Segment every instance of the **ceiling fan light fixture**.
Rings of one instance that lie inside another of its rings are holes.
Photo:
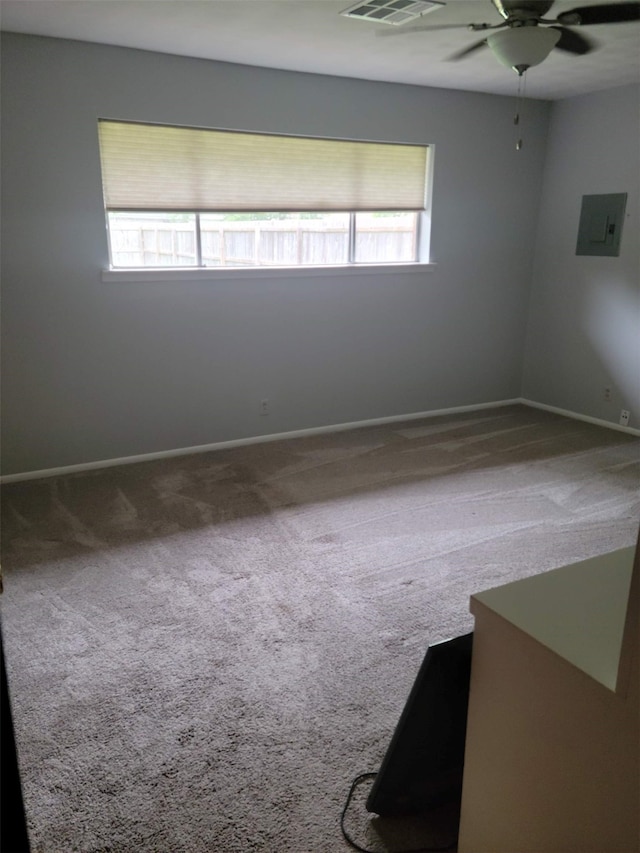
[[[561,33],[558,29],[533,26],[521,26],[499,31],[488,36],[487,43],[498,61],[505,66],[513,68],[519,75],[525,72],[529,67],[537,65],[544,61],[561,37]]]

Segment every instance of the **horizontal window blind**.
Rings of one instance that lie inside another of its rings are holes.
[[[239,211],[294,211],[327,210],[337,211],[416,210],[424,208],[428,146],[307,138],[99,120],[99,131],[105,203],[110,210]]]

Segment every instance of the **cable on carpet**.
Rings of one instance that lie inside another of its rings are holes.
[[[377,776],[377,772],[369,772],[358,775],[353,781],[350,788],[345,805],[342,811],[340,821],[340,827],[344,838],[351,847],[361,853],[375,853],[377,852],[361,846],[350,837],[345,827],[345,818],[354,793],[359,784],[368,779],[372,779]],[[446,853],[453,850],[457,845],[457,839],[445,846],[431,847],[423,847],[397,851],[394,853]]]

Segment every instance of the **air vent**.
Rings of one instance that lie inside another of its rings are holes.
[[[446,3],[430,0],[365,0],[339,13],[344,16],[362,20],[376,21],[397,26],[419,18],[426,13],[442,7]]]

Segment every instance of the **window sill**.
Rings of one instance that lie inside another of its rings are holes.
[[[233,279],[278,278],[302,278],[322,276],[339,276],[423,273],[437,268],[435,263],[390,263],[388,264],[364,264],[320,266],[271,267],[205,268],[119,268],[101,270],[102,281],[109,282],[202,281],[211,281]]]

